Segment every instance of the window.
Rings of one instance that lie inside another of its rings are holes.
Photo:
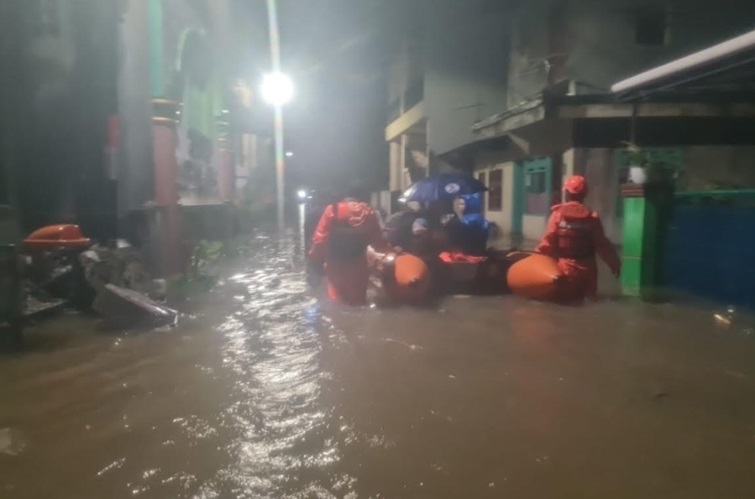
[[[525,176],[526,196],[525,213],[535,215],[544,215],[548,214],[550,201],[548,193],[548,173],[546,169],[539,169],[535,170],[527,171]]]
[[[503,171],[500,169],[490,171],[488,185],[489,189],[488,196],[488,211],[502,211],[502,189]]]
[[[487,173],[485,172],[479,172],[477,175],[477,179],[483,184],[488,187],[487,178]],[[485,202],[487,198],[488,198],[487,193],[483,193],[481,197],[482,199],[482,207],[485,208],[486,204]]]
[[[666,10],[663,6],[652,6],[648,5],[639,9],[636,13],[635,24],[635,43],[642,46],[661,46],[666,44],[668,18]]]

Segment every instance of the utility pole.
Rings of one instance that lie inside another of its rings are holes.
[[[284,190],[285,163],[283,135],[283,114],[282,107],[285,102],[273,102],[274,108],[274,129],[275,151],[277,202],[277,213],[278,229],[282,233],[285,226],[285,188]],[[268,24],[272,69],[274,74],[281,75],[280,42],[276,0],[267,0]]]

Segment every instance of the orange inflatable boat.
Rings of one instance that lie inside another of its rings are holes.
[[[560,299],[560,282],[562,282],[562,275],[558,268],[556,260],[548,256],[537,254],[527,254],[526,256],[513,263],[508,270],[506,277],[508,287],[512,293],[530,299],[544,301],[556,301]]]
[[[84,238],[78,225],[68,224],[60,224],[43,227],[30,234],[23,242],[24,248],[28,250],[76,249],[82,250],[87,248],[91,243],[90,239]]]
[[[545,301],[558,301],[561,296],[561,286],[562,278],[555,260],[549,257],[531,252],[513,250],[508,252],[492,252],[483,257],[453,253],[441,253],[440,258],[443,263],[447,291],[453,293],[462,293],[479,295],[504,294],[512,293],[530,299]]]
[[[368,253],[368,260],[372,274],[383,294],[382,298],[386,301],[393,304],[416,304],[424,302],[429,294],[431,282],[430,272],[424,261],[413,255],[406,253],[379,253],[369,248]]]

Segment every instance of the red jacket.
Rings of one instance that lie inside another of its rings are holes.
[[[389,248],[384,240],[378,219],[373,208],[365,203],[349,199],[330,205],[324,210],[313,236],[311,249],[309,253],[310,258],[320,261],[329,259],[329,244],[339,244],[331,238],[339,237],[339,231],[351,233],[349,237],[352,241],[354,236],[364,241],[365,245],[369,244],[379,251],[384,251]]]
[[[616,275],[620,269],[620,258],[614,246],[606,236],[598,213],[579,202],[573,201],[554,206],[547,226],[546,233],[535,251],[560,259],[566,259],[578,261],[594,260],[595,253],[601,257]]]

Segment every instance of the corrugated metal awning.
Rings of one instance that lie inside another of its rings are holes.
[[[724,90],[755,90],[755,30],[744,34],[721,43],[670,62],[615,83],[611,88],[613,93],[649,92],[674,89],[690,91],[715,89]]]

